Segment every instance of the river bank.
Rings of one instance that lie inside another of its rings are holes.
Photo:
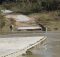
[[[41,12],[40,13],[32,13],[27,15],[29,17],[32,19],[36,20],[34,22],[36,22],[36,25],[38,23],[42,24],[42,25],[47,28],[47,31],[60,31],[60,12],[59,11]],[[0,34],[1,32],[10,32],[9,24],[10,25],[9,23],[10,23],[9,19],[6,19],[6,21],[5,20],[6,23],[5,26],[2,29],[0,29]],[[14,13],[16,14],[19,15],[19,13]],[[33,23],[32,23],[33,26]],[[20,14],[21,14],[21,13]],[[31,25],[31,24],[30,24]],[[2,31],[1,30],[2,30]]]
[[[41,24],[46,27],[47,27],[47,30],[50,31],[60,31],[60,12],[58,11],[52,11],[48,12],[44,12],[38,13],[33,13],[29,15],[30,17],[35,19],[35,21]]]

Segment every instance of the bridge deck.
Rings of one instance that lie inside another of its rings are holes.
[[[0,34],[0,57],[16,57],[22,54],[23,53],[25,53],[27,49],[29,49],[35,46],[40,43],[47,38],[44,36],[39,35],[41,36],[38,35],[36,36],[31,36],[29,37],[25,35],[25,37],[19,37],[21,36],[18,37],[14,36],[12,37],[11,35],[7,36],[6,35],[2,36]],[[34,32],[33,35],[35,35]],[[15,35],[15,34],[14,33],[14,35]],[[20,35],[20,34],[19,33],[19,35]],[[32,34],[31,33],[31,35],[32,35]]]

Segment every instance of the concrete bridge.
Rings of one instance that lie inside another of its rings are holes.
[[[39,45],[43,44],[41,43],[45,41],[47,37],[45,36],[29,36],[31,37],[27,36],[23,37],[17,36],[19,37],[14,36],[10,36],[8,37],[7,35],[7,38],[5,34],[5,37],[0,36],[0,57],[16,57],[25,53],[27,52],[25,51],[29,51],[28,50],[33,48],[31,47],[34,47],[38,45]],[[37,48],[38,48],[38,47],[37,46]]]

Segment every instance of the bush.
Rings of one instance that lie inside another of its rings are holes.
[[[0,30],[2,30],[2,29],[5,25],[5,20],[4,16],[0,14]]]

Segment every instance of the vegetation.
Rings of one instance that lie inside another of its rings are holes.
[[[4,0],[2,4],[5,9],[10,9],[16,12],[19,12],[22,13],[20,12],[24,13],[28,13],[39,12],[44,10],[49,11],[56,10],[60,10],[60,0],[8,0],[8,1],[4,3]],[[5,1],[6,1],[7,0],[5,0]]]
[[[22,14],[20,13],[24,14],[28,14],[28,16],[35,18],[36,21],[41,24],[47,27],[49,31],[50,29],[50,31],[53,30],[59,30],[60,26],[60,0],[0,0],[0,10],[4,9],[8,9],[14,11],[16,13]],[[0,32],[3,28],[5,32],[6,31],[8,30],[6,29],[7,27],[9,32],[9,22],[10,22],[8,19],[8,23],[6,20],[4,16],[0,14]],[[12,23],[14,24],[15,21],[13,19]]]
[[[48,31],[60,31],[60,12],[58,11],[49,11],[51,12],[47,12],[35,13],[30,14],[29,17],[33,18],[39,23],[45,26],[46,28],[47,26]]]
[[[9,24],[10,24],[9,20],[4,17],[4,15],[0,14],[0,34],[4,33],[2,32],[6,32],[10,31],[9,28]]]
[[[2,32],[2,29],[5,25],[5,20],[3,15],[0,15],[0,29]]]

